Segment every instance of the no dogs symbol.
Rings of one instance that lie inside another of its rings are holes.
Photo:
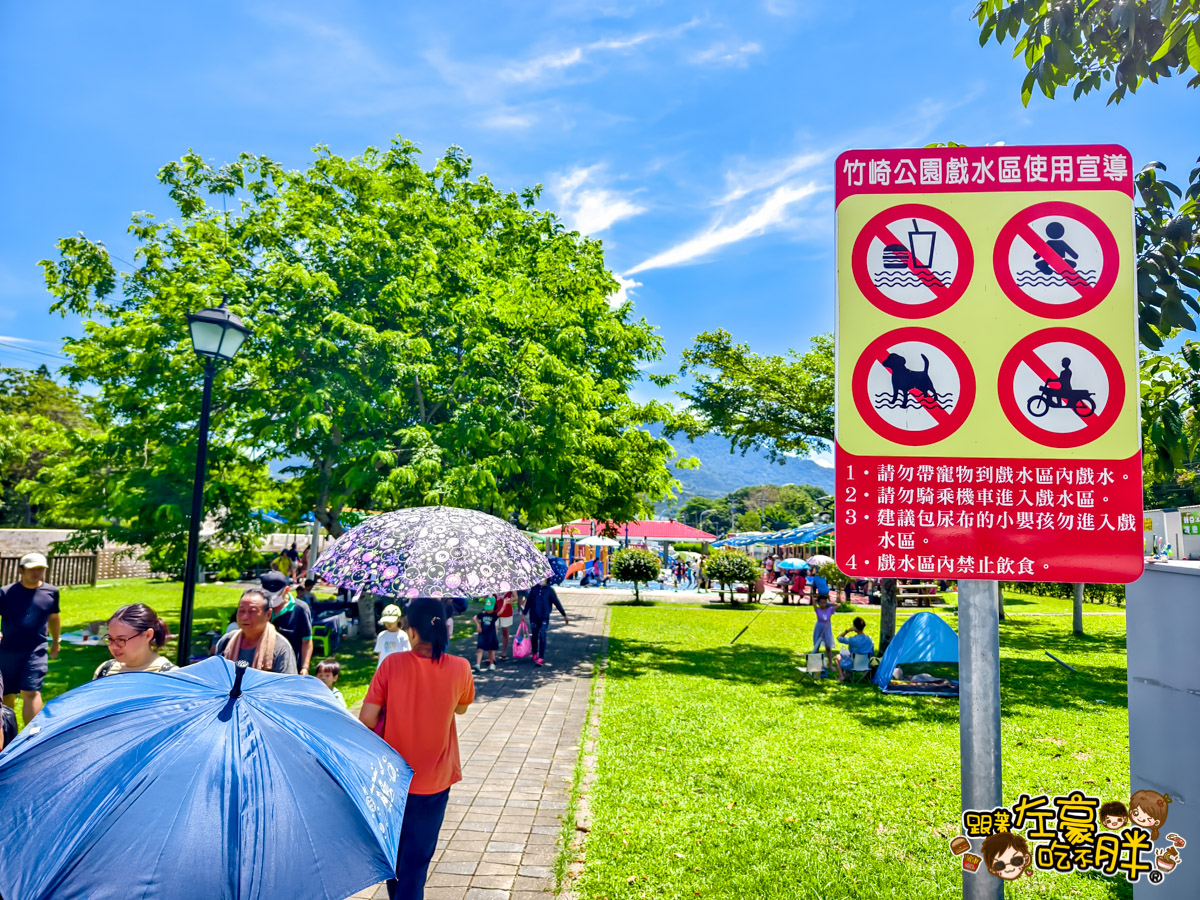
[[[1072,203],[1053,201],[1033,205],[1013,216],[1000,232],[994,250],[993,261],[996,278],[1006,296],[1025,311],[1045,318],[1065,318],[1077,316],[1094,308],[1106,297],[1115,283],[1119,267],[1119,255],[1116,241],[1108,227],[1091,211]]]
[[[975,398],[975,380],[972,368],[964,352],[946,336],[925,328],[910,327],[893,331],[878,338],[867,347],[855,366],[852,387],[855,404],[861,416],[876,433],[892,442],[912,446],[928,445],[944,439],[954,433],[967,418]]]

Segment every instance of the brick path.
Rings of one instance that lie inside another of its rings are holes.
[[[553,895],[558,842],[587,710],[592,672],[608,625],[605,602],[620,598],[618,591],[588,593],[575,591],[559,594],[572,622],[566,628],[555,610],[548,641],[547,666],[539,669],[528,660],[498,664],[496,671],[476,676],[476,702],[457,720],[464,779],[451,788],[448,807],[425,890],[426,900],[546,900]],[[356,894],[351,900],[376,900],[388,897],[384,884]],[[474,661],[474,637],[457,641],[453,651]]]

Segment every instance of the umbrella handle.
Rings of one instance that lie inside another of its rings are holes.
[[[241,688],[242,682],[249,665],[245,660],[239,660],[236,665],[236,671],[234,684],[230,692],[230,698],[236,698],[242,694]]]

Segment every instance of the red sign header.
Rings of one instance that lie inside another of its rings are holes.
[[[856,194],[911,194],[1048,190],[1117,190],[1133,197],[1132,160],[1128,150],[1117,145],[1091,145],[1086,147],[1072,146],[1010,147],[1005,146],[849,151],[839,156],[836,163],[836,203]]]

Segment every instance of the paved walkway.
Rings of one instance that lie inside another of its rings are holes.
[[[550,627],[546,668],[535,668],[529,660],[499,664],[496,671],[476,676],[476,702],[457,720],[464,780],[451,788],[448,806],[425,892],[426,900],[546,900],[553,895],[558,842],[586,715],[592,673],[607,626],[606,602],[619,598],[618,591],[573,592],[559,594],[572,622],[565,629],[556,611]],[[384,884],[356,894],[352,900],[377,900],[388,897]],[[457,641],[451,651],[474,660],[474,637]]]

